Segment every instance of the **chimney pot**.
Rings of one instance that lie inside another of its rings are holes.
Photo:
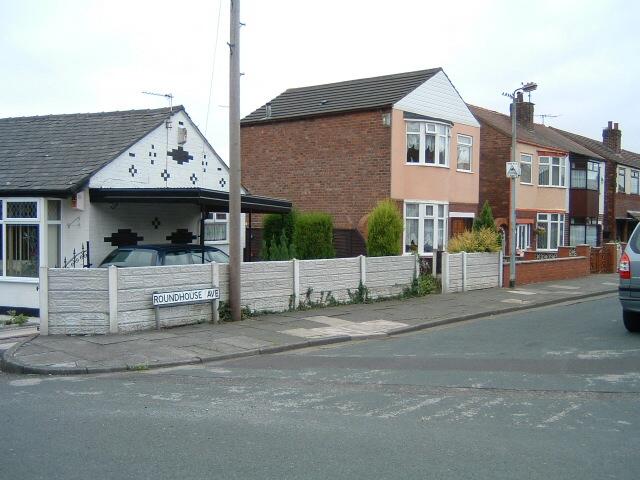
[[[608,123],[608,129],[612,129],[612,125],[613,123],[614,122],[610,121]]]
[[[603,129],[602,138],[603,144],[617,153],[621,153],[621,132],[619,129],[619,124],[609,121],[607,128]]]
[[[619,129],[619,125],[618,123],[614,123],[614,130],[618,130]]]

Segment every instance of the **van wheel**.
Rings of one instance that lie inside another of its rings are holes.
[[[626,310],[623,310],[623,320],[625,328],[630,332],[640,332],[640,317],[638,313]]]

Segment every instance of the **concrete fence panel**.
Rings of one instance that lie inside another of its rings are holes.
[[[283,311],[289,308],[293,293],[293,261],[275,261],[267,262],[243,263],[241,269],[241,304],[248,307],[253,311]]]
[[[449,293],[472,290],[491,288],[500,286],[501,272],[501,257],[500,253],[460,253],[452,254],[444,252],[443,254],[442,293]]]
[[[415,275],[416,263],[416,258],[412,255],[408,256],[396,257],[366,257],[366,282],[364,282],[369,290],[370,295],[374,298],[398,295],[413,281]]]
[[[327,295],[331,295],[337,302],[349,300],[348,292],[357,290],[360,283],[360,261],[358,257],[349,258],[314,260],[303,260],[299,262],[300,268],[300,301],[310,300],[314,302],[320,301],[324,295],[325,301]]]

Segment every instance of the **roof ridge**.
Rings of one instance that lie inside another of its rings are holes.
[[[144,112],[147,113],[159,113],[166,110],[168,113],[170,107],[160,107],[162,108],[148,109],[137,109],[121,110],[97,112],[83,112],[71,113],[53,114],[43,115],[27,116],[5,117],[0,118],[0,121],[5,120],[37,119],[48,119],[62,117],[66,118],[76,116],[90,116],[94,117],[126,113],[131,113],[135,112],[140,113]],[[184,111],[185,109],[183,105],[171,106],[171,111],[175,112],[180,111]]]
[[[283,93],[322,87],[333,86],[344,84],[350,84],[358,81],[373,80],[377,80],[389,78],[389,79],[399,77],[415,74],[435,73],[444,69],[441,67],[436,67],[432,68],[398,73],[350,79],[351,80],[344,80],[336,82],[331,82],[290,88],[286,89]]]

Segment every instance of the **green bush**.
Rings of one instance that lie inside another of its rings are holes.
[[[492,210],[488,202],[489,201],[485,201],[482,209],[478,217],[474,220],[473,224],[472,229],[476,231],[483,229],[489,229],[495,232],[498,231],[492,214]]]
[[[368,230],[366,246],[368,255],[373,257],[393,255],[400,255],[402,251],[403,218],[396,205],[390,198],[379,202],[370,215],[368,221]]]
[[[333,222],[332,218],[329,214],[323,213],[309,212],[311,213],[300,213],[296,215],[293,236],[293,244],[295,251],[296,257],[300,259],[310,259],[331,258],[335,257],[335,251],[333,245]]]
[[[278,242],[272,241],[270,247],[267,252],[267,258],[263,257],[263,260],[279,261],[288,260],[295,258],[295,249],[294,245],[290,243],[284,231],[282,231],[280,238]]]
[[[296,211],[292,210],[289,214],[268,214],[263,217],[263,241],[261,255],[262,260],[268,260],[272,246],[272,243],[279,243],[282,239],[283,232],[288,240],[293,239],[293,234],[295,223],[295,219],[297,215]]]
[[[483,228],[475,230],[466,231],[450,239],[448,243],[448,253],[454,253],[465,252],[469,253],[480,252],[497,252],[501,250],[500,236],[498,232],[488,228]]]
[[[424,296],[437,291],[439,287],[437,279],[431,275],[427,274],[421,274],[413,280],[410,286],[404,289],[402,296],[404,298],[408,298]]]

